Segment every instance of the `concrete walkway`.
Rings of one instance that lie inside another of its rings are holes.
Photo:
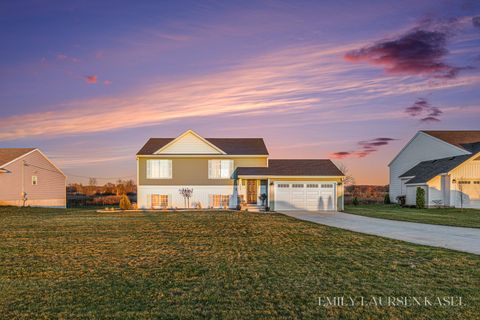
[[[366,217],[350,214],[338,212],[318,212],[296,211],[287,211],[281,213],[299,219],[358,232],[425,245],[451,249],[480,255],[480,228],[474,228],[454,227],[398,221]]]

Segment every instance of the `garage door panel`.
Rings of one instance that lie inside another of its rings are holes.
[[[276,210],[308,210],[312,211],[321,210],[335,210],[335,183],[321,182],[307,182],[303,183],[299,182],[283,182],[279,183],[274,183],[275,189],[275,206]]]

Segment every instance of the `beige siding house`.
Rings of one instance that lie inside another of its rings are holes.
[[[396,201],[398,196],[406,196],[406,205],[416,205],[416,191],[418,187],[424,188],[426,196],[426,203],[428,207],[441,206],[475,208],[480,208],[480,130],[472,131],[419,131],[392,161],[389,165],[390,169],[390,193],[391,201]]]
[[[228,207],[233,208],[243,203],[253,209],[268,207],[273,210],[343,210],[343,174],[330,160],[322,159],[299,160],[293,159],[283,160],[269,159],[268,151],[262,138],[204,138],[193,131],[188,130],[176,138],[151,138],[137,154],[138,207],[146,209],[157,208],[186,207],[185,200],[179,190],[186,188],[193,190],[189,207],[216,208]],[[266,198],[262,201],[262,194]]]
[[[66,177],[61,170],[56,167],[39,149],[31,148],[0,148],[0,205],[52,207],[66,207]]]

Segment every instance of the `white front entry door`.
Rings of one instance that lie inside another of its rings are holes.
[[[287,210],[298,210],[319,211],[336,210],[336,199],[335,195],[336,183],[332,182],[314,182],[281,181],[283,182],[274,182],[274,193],[275,209],[276,211]]]

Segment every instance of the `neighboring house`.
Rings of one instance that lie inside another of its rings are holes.
[[[185,188],[194,189],[190,201],[190,207],[197,206],[219,208],[227,207],[234,208],[241,202],[258,208],[263,204],[259,197],[264,193],[268,199],[264,202],[273,210],[343,210],[343,173],[329,160],[320,159],[304,160],[281,160],[269,159],[269,154],[262,138],[204,138],[190,130],[175,138],[151,138],[137,154],[138,208],[156,208],[185,207],[185,200],[178,190]]]
[[[66,177],[61,170],[56,167],[39,149],[33,148],[0,148],[0,205],[52,207],[66,207]]]
[[[480,208],[480,130],[474,131],[419,131],[390,163],[390,201],[396,201],[398,196],[406,196],[406,205],[415,205],[417,187],[421,187],[425,190],[427,206],[442,206]]]

